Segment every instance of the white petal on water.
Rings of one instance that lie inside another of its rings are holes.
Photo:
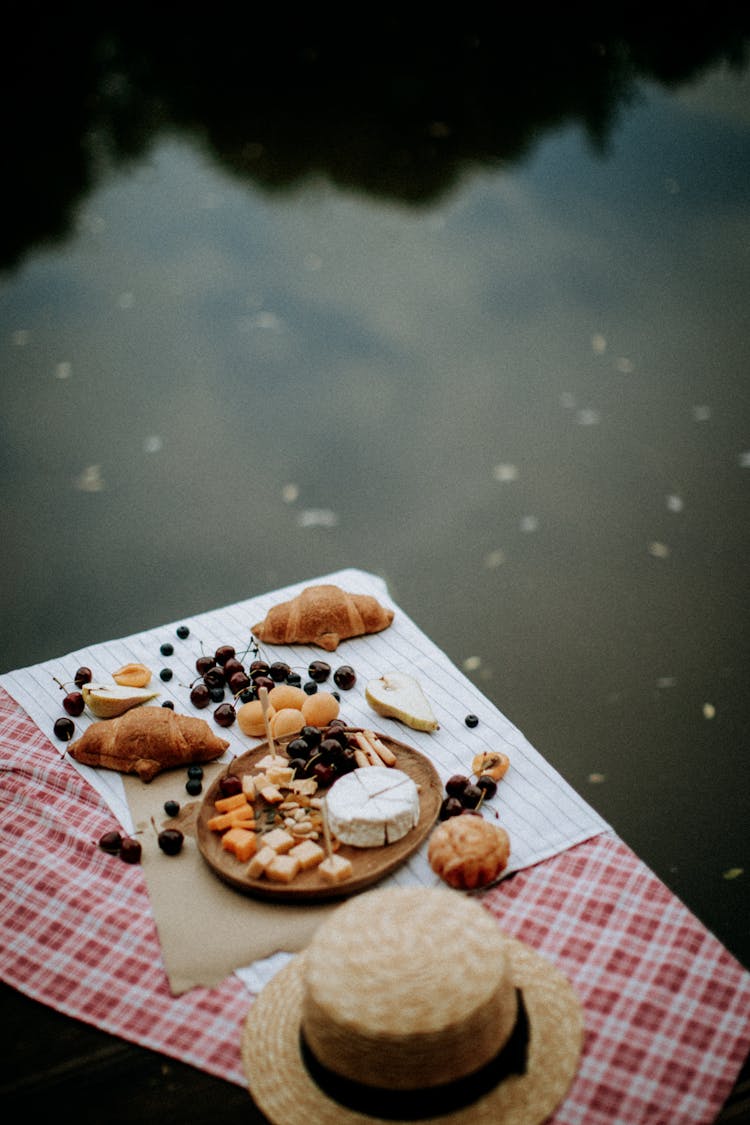
[[[607,347],[607,341],[603,334],[599,333],[595,333],[591,338],[591,347],[595,354],[604,354]]]
[[[732,880],[741,876],[744,874],[744,868],[740,867],[733,867],[723,871],[723,878],[726,880]]]
[[[586,426],[595,425],[600,422],[600,415],[598,411],[592,408],[584,408],[576,412],[576,422],[580,425]]]
[[[65,361],[61,361],[56,365],[54,374],[56,379],[61,380],[66,380],[70,378],[73,372],[72,363]]]
[[[681,497],[676,494],[671,494],[666,496],[666,505],[668,510],[674,512],[681,512],[684,507],[684,503]]]
[[[144,440],[143,446],[144,450],[147,454],[153,454],[161,451],[163,447],[163,441],[160,435],[149,435]]]
[[[574,395],[570,392],[562,392],[559,398],[560,404],[566,409],[573,409],[575,406],[575,400]]]
[[[498,481],[504,483],[511,482],[517,480],[520,474],[518,466],[508,463],[501,463],[495,465],[493,469],[493,478]]]
[[[288,483],[283,486],[281,495],[284,502],[288,504],[294,503],[299,498],[299,486],[293,483]]]
[[[466,658],[463,663],[463,669],[467,672],[477,671],[481,665],[481,658],[475,655]]]
[[[283,327],[283,322],[281,318],[272,312],[266,310],[258,312],[253,319],[253,323],[255,327],[265,330],[274,331],[280,331]]]
[[[29,342],[31,335],[27,329],[20,329],[13,332],[12,337],[12,342],[14,346],[24,347]]]
[[[615,367],[618,372],[625,374],[631,374],[635,369],[635,363],[627,357],[619,357],[615,363]]]
[[[135,304],[135,294],[129,291],[125,291],[118,296],[117,301],[117,306],[121,309],[127,309],[132,308]]]
[[[539,522],[537,517],[533,515],[528,515],[521,518],[520,525],[521,531],[528,533],[536,532],[539,526]]]
[[[670,553],[669,547],[664,543],[657,541],[652,541],[648,546],[649,553],[654,557],[659,558],[667,558]]]
[[[329,528],[334,527],[339,523],[338,516],[334,511],[327,509],[307,509],[300,512],[297,518],[297,522],[299,526],[304,528],[313,527],[325,527]]]
[[[746,468],[750,468],[750,449],[739,454],[738,460],[740,467]]]
[[[488,569],[493,569],[502,565],[505,561],[505,552],[501,549],[496,549],[486,554],[484,561],[484,566]]]
[[[319,271],[323,265],[323,260],[319,255],[312,253],[307,253],[303,260],[303,264],[306,271],[311,272]]]
[[[660,689],[670,688],[675,686],[677,682],[676,677],[670,676],[665,676],[657,679],[656,687]]]
[[[703,422],[709,420],[711,416],[711,408],[707,405],[695,405],[692,409],[693,418],[697,422]]]
[[[709,720],[714,718],[716,714],[716,709],[714,705],[707,702],[703,704],[702,711],[704,718],[709,719]]]
[[[74,482],[77,489],[84,492],[99,492],[104,490],[105,486],[101,473],[101,466],[94,464],[86,467]]]
[[[600,784],[604,782],[606,778],[606,774],[594,772],[589,774],[588,779],[589,783],[596,784]]]

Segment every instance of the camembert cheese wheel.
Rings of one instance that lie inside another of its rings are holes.
[[[399,840],[418,824],[420,813],[419,790],[412,778],[398,768],[373,766],[359,768],[345,775],[333,784],[326,799],[329,828],[341,843],[363,848],[382,846]]]

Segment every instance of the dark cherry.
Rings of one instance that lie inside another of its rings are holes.
[[[447,794],[450,796],[460,797],[466,788],[471,782],[470,777],[459,774],[453,774],[447,781],[445,787]]]
[[[83,684],[90,683],[93,678],[93,674],[90,668],[86,666],[80,666],[76,672],[74,678],[74,682],[79,688],[83,686]]]
[[[241,673],[245,674],[245,670],[241,661],[235,656],[226,660],[223,665],[225,677],[229,680],[234,673]]]
[[[308,763],[300,757],[291,757],[288,763],[290,768],[294,770],[296,776],[302,776],[305,772]]]
[[[179,829],[173,828],[168,828],[159,832],[157,839],[160,849],[167,855],[173,856],[178,854],[181,850],[184,842],[184,835]]]
[[[484,792],[486,799],[492,798],[497,793],[497,781],[489,775],[485,774],[478,777],[475,784],[479,788]]]
[[[313,748],[308,743],[303,737],[296,737],[288,743],[286,749],[289,756],[296,759],[301,759],[305,761],[309,758]]]
[[[203,676],[205,672],[214,667],[215,662],[212,656],[202,655],[197,658],[195,664],[195,668],[199,675]]]
[[[313,768],[313,772],[318,784],[322,788],[326,788],[330,786],[337,777],[337,772],[331,763],[317,762]]]
[[[342,665],[334,671],[333,678],[336,686],[343,690],[349,690],[354,687],[357,678],[354,669],[349,665]]]
[[[176,800],[170,799],[164,802],[164,811],[168,816],[173,817],[178,815],[180,811],[180,804]]]
[[[224,687],[226,681],[223,669],[217,665],[213,665],[203,673],[203,680],[208,688]]]
[[[321,729],[313,725],[305,725],[301,730],[299,736],[307,745],[310,749],[317,747],[320,743],[322,739],[322,734]]]
[[[253,660],[249,666],[249,670],[252,677],[254,678],[255,674],[267,675],[269,671],[270,667],[268,662],[259,658]]]
[[[230,674],[227,681],[229,689],[233,695],[237,695],[246,688],[250,686],[252,682],[250,677],[241,669]]]
[[[98,844],[101,849],[110,854],[117,854],[121,848],[123,840],[121,833],[115,830],[111,830],[104,833],[99,839]]]
[[[190,692],[190,699],[194,706],[200,709],[207,707],[211,701],[210,693],[208,687],[202,682],[195,685]]]
[[[459,815],[463,812],[464,807],[459,799],[455,797],[450,796],[445,798],[441,804],[439,812],[439,820],[445,820],[454,816]]]
[[[343,748],[337,764],[340,772],[345,773],[352,771],[358,767],[355,750],[348,746]]]
[[[326,682],[331,672],[331,668],[330,664],[322,660],[313,660],[308,667],[308,674],[312,680],[318,683]]]
[[[71,719],[66,717],[61,717],[56,720],[53,727],[54,733],[57,738],[62,741],[70,741],[75,732],[75,727]]]
[[[321,745],[321,750],[324,742],[335,742],[341,747],[347,747],[349,744],[348,736],[343,728],[332,724],[323,732],[324,736]]]
[[[229,727],[235,722],[236,716],[235,708],[229,703],[222,703],[216,709],[213,716],[216,723],[222,727]]]
[[[216,650],[214,656],[215,663],[221,666],[225,666],[228,661],[236,656],[236,651],[234,647],[230,645],[221,645]]]
[[[465,788],[459,798],[463,806],[469,808],[476,808],[484,798],[484,789],[473,783],[469,783]]]
[[[478,717],[474,714],[468,714],[465,718],[465,722],[466,726],[470,728],[474,728],[478,725],[479,721]]]
[[[320,743],[319,751],[324,760],[336,760],[340,755],[344,747],[339,739],[331,738],[326,738]]]
[[[131,837],[123,837],[119,853],[121,859],[125,862],[131,864],[136,864],[140,863],[142,851],[140,842]]]
[[[69,692],[63,699],[62,705],[65,711],[70,715],[76,717],[80,716],[84,709],[84,699],[81,692],[76,691],[74,692]]]
[[[270,692],[276,685],[275,681],[269,676],[260,674],[252,678],[256,690],[259,694],[261,688],[265,687]]]
[[[271,664],[268,670],[268,674],[275,682],[280,683],[286,680],[291,671],[290,667],[286,662],[278,661]]]
[[[219,788],[223,797],[235,796],[243,791],[242,782],[241,778],[234,774],[228,773],[221,778],[219,782]]]

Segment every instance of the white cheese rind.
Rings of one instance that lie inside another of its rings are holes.
[[[373,766],[360,768],[342,777],[331,787],[326,800],[328,820],[331,831],[342,843],[363,848],[381,846],[398,841],[417,825],[420,815],[419,791],[413,779],[399,769]]]

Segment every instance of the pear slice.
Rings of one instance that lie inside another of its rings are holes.
[[[110,684],[94,683],[84,684],[81,689],[86,706],[96,718],[103,719],[115,717],[156,697],[159,692],[118,684],[114,682]]]
[[[408,674],[400,672],[391,672],[372,680],[366,684],[365,697],[372,708],[381,716],[397,719],[413,729],[423,731],[437,730],[439,726],[428,701],[417,679]]]

